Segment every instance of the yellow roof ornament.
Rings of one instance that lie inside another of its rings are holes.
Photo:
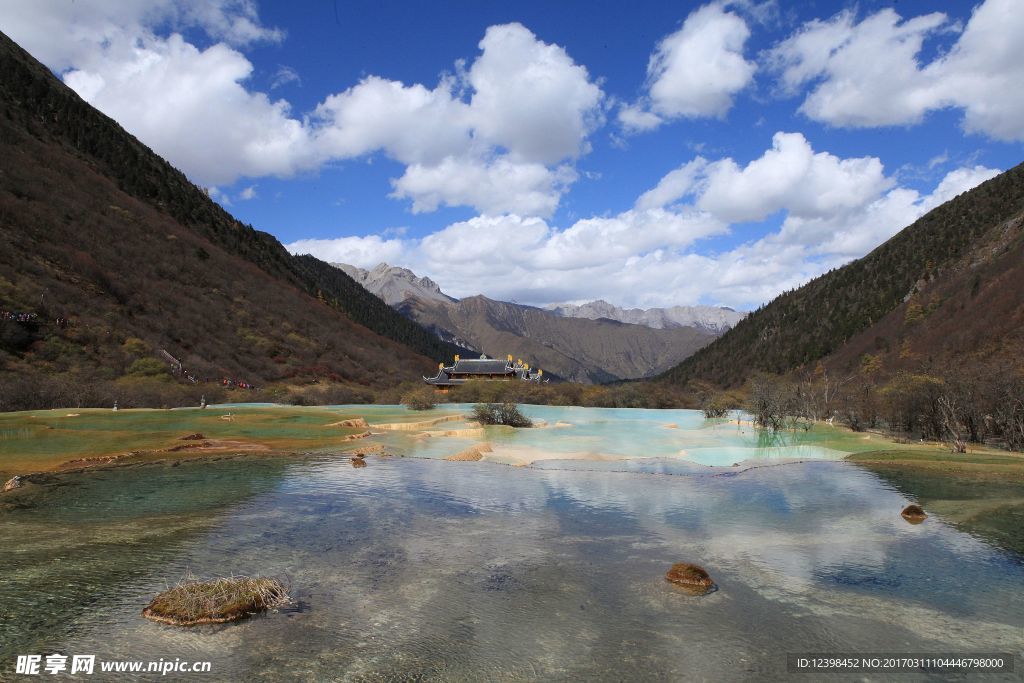
[[[512,354],[508,354],[507,357],[508,362],[510,362],[513,360],[513,356]]]
[[[455,362],[458,362],[460,359],[460,355],[458,354],[457,353],[454,357]]]
[[[542,376],[543,374],[543,370],[539,368],[537,372],[538,376]]]
[[[439,370],[444,368],[444,364],[443,362],[439,362],[438,366]]]

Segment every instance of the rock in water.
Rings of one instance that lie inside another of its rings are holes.
[[[701,595],[711,591],[715,584],[707,572],[701,567],[687,563],[675,563],[665,575],[667,581],[682,587],[695,594]]]
[[[368,465],[362,457],[354,457],[351,459],[351,463],[354,468],[360,468],[365,467]]]
[[[19,488],[23,486],[23,479],[20,475],[16,475],[10,479],[5,483],[3,487],[2,492],[6,493],[7,492]]]
[[[924,521],[927,517],[927,515],[919,505],[915,504],[908,505],[902,510],[901,515],[904,519],[913,524],[918,524]]]

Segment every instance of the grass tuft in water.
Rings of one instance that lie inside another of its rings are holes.
[[[282,582],[271,578],[234,577],[200,581],[191,576],[187,576],[173,588],[158,594],[142,612],[145,617],[158,622],[181,626],[227,622],[237,620],[258,612],[287,605],[290,601],[287,589]]]

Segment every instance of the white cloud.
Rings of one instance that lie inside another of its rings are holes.
[[[947,57],[937,61],[932,68],[942,83],[943,94],[955,105],[964,108],[964,126],[967,131],[982,133],[1001,140],[1024,140],[1024,66],[1020,51],[1021,36],[1024,36],[1024,13],[1017,0],[988,0],[974,11],[965,31]]]
[[[472,206],[486,214],[496,214],[516,212],[534,216],[549,216],[555,211],[561,196],[577,178],[576,172],[569,166],[562,166],[552,170],[539,163],[513,162],[505,155],[488,162],[450,157],[433,166],[417,164],[409,165],[402,177],[393,181],[394,190],[391,197],[412,199],[413,213],[432,212],[443,204]]]
[[[271,90],[293,83],[297,83],[301,85],[301,77],[295,69],[288,66],[280,65],[270,85]]]
[[[573,269],[603,265],[612,260],[627,260],[653,251],[688,247],[699,239],[727,232],[727,224],[691,207],[682,207],[672,211],[661,208],[637,209],[624,212],[612,217],[598,217],[579,220],[564,231],[554,233],[549,241],[536,255],[536,263],[556,269]]]
[[[321,160],[303,123],[291,117],[287,101],[271,101],[265,94],[249,92],[242,83],[252,74],[252,64],[240,53],[221,42],[201,51],[176,33],[165,39],[149,36],[133,42],[131,48],[113,44],[92,57],[84,66],[64,74],[65,82],[89,102],[120,122],[126,129],[202,184],[229,184],[241,176],[257,177],[269,175],[285,176],[317,167]]]
[[[843,127],[867,127],[918,124],[929,111],[951,107],[964,110],[964,129],[1004,140],[1024,140],[1024,91],[1018,85],[1024,81],[1024,60],[1020,59],[1018,43],[1024,32],[1024,16],[1017,0],[987,0],[973,11],[972,17],[949,51],[925,65],[918,60],[924,41],[942,34],[961,30],[940,12],[905,20],[892,9],[884,9],[856,23],[853,12],[844,11],[827,21],[813,20],[767,53],[767,61],[779,75],[782,87],[791,94],[805,87],[811,88],[799,110],[812,119]]]
[[[377,235],[353,236],[329,239],[302,239],[287,245],[288,250],[296,254],[312,254],[325,261],[346,263],[369,269],[382,262],[401,263],[406,254],[405,245],[401,239],[383,239]]]
[[[44,63],[59,72],[79,65],[95,56],[100,46],[123,52],[135,39],[152,33],[149,27],[167,25],[178,31],[193,27],[200,28],[211,38],[239,46],[259,41],[279,41],[285,35],[280,29],[261,26],[254,1],[248,0],[81,0],[40,3],[36,0],[5,0],[0,9],[4,32]]]
[[[642,194],[636,203],[636,208],[643,209],[661,207],[671,204],[691,194],[707,167],[707,161],[702,157],[696,157],[695,159],[670,172],[659,181],[656,187]]]
[[[399,82],[371,76],[345,91],[328,97],[315,110],[314,115],[318,121],[318,143],[329,155],[340,158],[352,158],[380,150],[404,164],[436,164],[453,155],[464,156],[470,153],[472,142],[472,125],[469,106],[453,97],[451,80],[443,80],[434,90],[418,84],[407,86]]]
[[[709,165],[705,171],[705,185],[697,203],[702,208],[727,221],[736,222],[760,220],[782,209],[799,216],[821,216],[862,206],[892,184],[884,175],[882,161],[873,157],[842,159],[825,152],[815,153],[801,133],[775,133],[773,147],[742,169],[730,158]]]
[[[618,115],[619,121],[627,131],[635,132],[653,129],[660,121],[680,117],[693,118],[708,117],[723,118],[732,106],[734,95],[750,85],[757,65],[743,57],[743,48],[751,32],[743,18],[727,10],[718,2],[698,8],[689,15],[680,29],[660,41],[648,63],[646,93],[640,102],[622,107]]]
[[[414,212],[431,211],[442,205],[468,205],[485,212],[550,215],[577,176],[571,164],[590,149],[586,138],[602,123],[604,95],[583,66],[576,64],[561,46],[545,43],[519,23],[489,27],[479,45],[481,53],[467,68],[460,63],[433,88],[368,76],[345,91],[326,97],[307,118],[294,115],[285,99],[274,100],[248,86],[254,66],[236,47],[258,40],[280,40],[282,32],[261,25],[251,0],[127,2],[90,0],[39,4],[15,0],[0,7],[0,20],[25,47],[63,73],[68,85],[202,185],[229,185],[240,177],[287,176],[318,169],[326,162],[383,153],[406,166],[403,176],[394,179],[392,197],[410,200]],[[200,27],[216,43],[203,49],[186,41],[180,33],[158,34],[165,27]],[[272,78],[271,89],[300,78],[296,71],[283,67]],[[71,35],[68,41],[53,41],[52,35]]]
[[[668,205],[689,196],[696,196],[695,205],[724,221],[733,223],[761,220],[781,210],[787,211],[789,215],[810,218],[835,214],[864,206],[894,184],[894,180],[886,177],[881,161],[874,157],[842,159],[826,152],[815,152],[802,134],[778,132],[773,136],[771,149],[741,168],[731,157],[709,162],[700,156],[663,177],[656,187],[640,196],[637,202],[639,208]]]
[[[303,242],[287,245],[291,251],[311,250],[320,257],[346,261],[337,251],[353,252],[363,265],[386,260],[437,280],[447,293],[460,297],[482,293],[495,298],[535,304],[602,299],[629,306],[666,306],[704,301],[750,309],[830,269],[863,255],[936,206],[998,173],[982,166],[955,169],[926,194],[895,183],[877,158],[843,158],[814,150],[801,134],[777,133],[769,150],[743,167],[728,158],[709,161],[699,157],[666,175],[653,189],[640,197],[633,209],[615,215],[584,218],[562,229],[539,218],[511,214],[482,216],[450,225],[426,237],[383,241],[377,236]],[[730,223],[760,219],[781,211],[785,214],[779,229],[720,253],[698,253],[702,240],[729,232]]]
[[[251,185],[243,189],[239,194],[239,199],[246,201],[254,199],[258,197],[255,185]]]
[[[346,91],[328,98],[316,109],[318,143],[333,155],[344,158],[381,150],[407,166],[404,175],[394,181],[393,197],[411,199],[414,212],[432,211],[442,205],[469,205],[484,213],[514,212],[548,217],[557,207],[561,196],[576,179],[576,173],[566,164],[588,150],[587,137],[601,121],[602,91],[560,46],[543,43],[520,23],[489,27],[480,45],[481,55],[457,77],[446,77],[434,89],[371,77]],[[465,87],[471,94],[468,103],[459,98],[456,91]]]
[[[482,53],[469,69],[466,80],[473,91],[470,106],[475,133],[494,146],[506,149],[514,159],[551,165],[586,153],[586,138],[601,122],[600,104],[604,93],[589,78],[586,68],[575,63],[562,47],[544,43],[519,23],[489,27],[479,45]]]
[[[658,115],[646,110],[639,104],[623,105],[618,112],[618,120],[625,130],[632,132],[640,132],[653,130],[660,126],[663,121]]]
[[[926,38],[949,26],[945,14],[935,13],[904,21],[893,9],[885,9],[855,24],[853,12],[847,10],[824,22],[816,20],[806,25],[795,35],[774,48],[769,54],[769,60],[781,74],[782,82],[787,89],[793,91],[808,82],[819,82],[801,106],[801,111],[811,118],[841,126],[862,127],[919,122],[928,106],[934,106],[934,77],[927,77],[920,69],[916,58]]]

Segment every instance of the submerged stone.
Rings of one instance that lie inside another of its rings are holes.
[[[351,463],[354,468],[360,468],[368,466],[362,455],[354,455],[351,460]]]
[[[347,435],[340,438],[343,441],[348,441],[361,439],[366,438],[371,436],[371,432],[367,431],[359,433]]]
[[[675,563],[665,575],[666,580],[674,584],[682,587],[695,594],[703,594],[711,591],[715,584],[706,570],[699,566],[687,563]]]
[[[913,504],[905,506],[900,515],[909,522],[914,524],[918,524],[924,521],[927,517],[927,515],[923,509],[919,505]]]
[[[159,622],[173,625],[186,626],[234,621],[258,612],[283,606],[290,602],[286,587],[277,579],[265,578],[233,577],[208,581],[186,580],[174,587],[157,595],[142,612],[143,617]]]
[[[204,440],[207,438],[203,434],[199,433],[194,433],[183,436],[178,440],[187,441]]]
[[[478,461],[482,459],[485,453],[491,453],[492,449],[488,443],[481,443],[469,447],[444,459],[448,461]]]
[[[348,419],[333,423],[327,426],[350,427],[358,427],[365,428],[369,426],[365,418],[360,417],[358,418]]]
[[[23,487],[23,476],[17,475],[10,479],[5,483],[3,487],[2,492],[6,493],[7,492],[19,488]]]

